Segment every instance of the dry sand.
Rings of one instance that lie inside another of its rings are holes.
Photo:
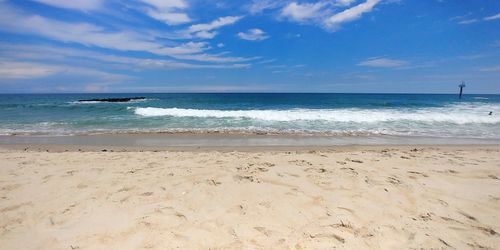
[[[165,152],[43,152],[0,149],[0,249],[7,249],[244,249],[400,249],[419,248],[500,249],[500,146],[420,147],[416,150],[405,146],[344,148],[297,152],[259,150],[248,152]]]

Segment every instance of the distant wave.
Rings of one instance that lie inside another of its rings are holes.
[[[68,103],[71,104],[94,104],[99,103],[103,103],[105,102],[93,101],[72,101]]]
[[[474,97],[474,99],[479,100],[487,100],[490,98],[482,97]]]
[[[435,123],[470,124],[478,123],[487,124],[500,124],[500,115],[488,116],[489,110],[500,114],[500,106],[474,106],[466,105],[460,106],[456,105],[448,107],[406,110],[386,109],[301,109],[279,110],[219,110],[197,109],[141,107],[133,108],[136,115],[147,117],[169,116],[176,117],[222,118],[245,119],[255,119],[267,121],[289,122],[294,121],[321,121],[353,123],[406,122]]]

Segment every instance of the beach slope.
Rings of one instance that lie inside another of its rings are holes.
[[[500,244],[500,146],[453,146],[429,147],[378,146],[374,147],[344,147],[314,151],[258,150],[231,152],[218,151],[76,152],[64,152],[0,149],[0,245],[2,249],[227,249],[332,249],[360,249],[457,248],[496,249]]]

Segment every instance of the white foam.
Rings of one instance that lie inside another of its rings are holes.
[[[496,114],[500,114],[500,105],[453,105],[448,107],[436,108],[430,108],[399,110],[391,109],[300,109],[278,110],[217,110],[195,109],[165,108],[145,107],[147,108],[133,108],[135,114],[146,117],[168,116],[177,117],[221,118],[246,119],[254,119],[268,121],[290,122],[291,121],[322,121],[352,123],[408,122],[468,124],[471,123],[488,124],[500,124],[500,115],[487,115],[491,110]]]

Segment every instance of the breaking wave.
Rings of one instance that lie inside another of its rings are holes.
[[[450,107],[414,109],[310,109],[268,110],[219,110],[197,109],[168,108],[140,107],[134,108],[129,106],[129,109],[133,109],[135,114],[144,117],[157,117],[161,116],[180,117],[215,118],[238,119],[251,119],[267,121],[287,122],[296,121],[320,121],[350,123],[370,123],[393,122],[439,123],[462,124],[500,124],[500,105],[461,106],[455,105]],[[496,115],[488,115],[491,112]]]

